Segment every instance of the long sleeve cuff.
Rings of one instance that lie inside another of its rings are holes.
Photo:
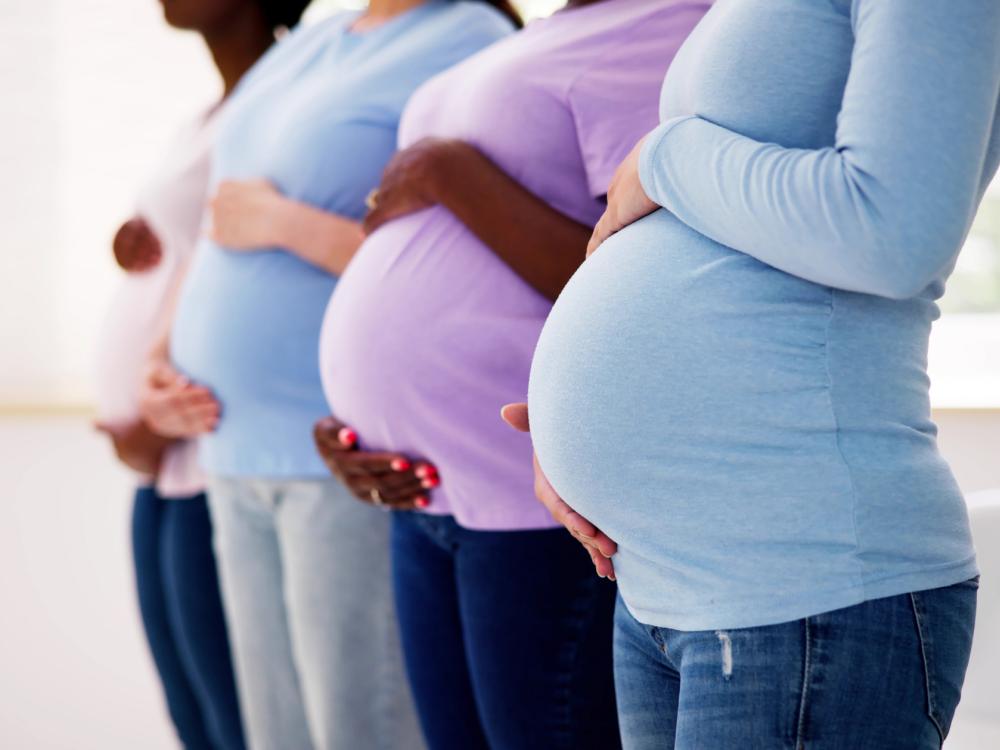
[[[686,121],[698,119],[696,115],[690,115],[672,118],[662,123],[647,135],[639,156],[639,179],[644,191],[652,201],[662,206],[667,196],[661,194],[657,187],[658,181],[662,183],[665,160],[662,155],[666,140],[672,130]]]

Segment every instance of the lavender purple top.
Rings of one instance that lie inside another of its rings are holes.
[[[321,337],[321,367],[325,391],[333,413],[356,429],[364,448],[397,450],[433,461],[441,473],[442,485],[432,493],[429,513],[452,514],[461,525],[477,529],[532,529],[554,525],[534,496],[530,438],[505,426],[497,414],[504,403],[525,400],[532,353],[550,305],[443,207],[438,206],[392,221],[367,239],[338,284],[327,311]],[[597,4],[561,11],[498,43],[429,81],[412,98],[401,121],[400,148],[429,136],[462,139],[474,145],[511,176],[560,211],[586,225],[594,224],[604,209],[603,197],[616,167],[643,134],[656,125],[659,88],[673,54],[710,4],[656,0],[608,0]]]

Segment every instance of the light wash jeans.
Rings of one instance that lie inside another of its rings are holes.
[[[403,666],[391,586],[388,513],[357,502],[336,480],[276,480],[212,477],[208,483],[222,593],[230,631],[248,745],[255,750],[416,750],[423,746]]]

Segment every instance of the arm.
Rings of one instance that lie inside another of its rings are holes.
[[[395,155],[387,168],[377,196],[377,205],[365,220],[365,230],[369,232],[393,218],[435,204],[445,206],[519,276],[548,299],[554,300],[583,260],[591,230],[553,208],[519,184],[470,144],[456,140],[426,139]]]
[[[695,116],[667,121],[647,137],[639,162],[639,177],[647,195],[700,233],[783,271],[820,284],[893,298],[912,298],[951,267],[967,232],[982,190],[982,173],[1000,88],[1000,4],[993,0],[922,0],[855,0],[851,11],[856,42],[833,147],[814,150],[793,149],[757,142]]]
[[[334,275],[340,275],[363,240],[363,234],[359,223],[284,196],[267,180],[223,181],[211,203],[211,239],[228,249],[247,251],[275,248],[281,248]]]
[[[95,424],[95,428],[109,436],[118,459],[124,464],[138,473],[150,476],[156,476],[165,450],[173,440],[155,433],[141,419],[122,424],[114,424],[99,422]]]

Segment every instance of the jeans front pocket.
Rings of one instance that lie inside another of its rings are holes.
[[[961,696],[961,691],[970,657],[975,620],[978,577],[947,587],[910,593],[910,598],[923,661],[928,716],[935,725],[943,742],[949,731],[953,717]]]

